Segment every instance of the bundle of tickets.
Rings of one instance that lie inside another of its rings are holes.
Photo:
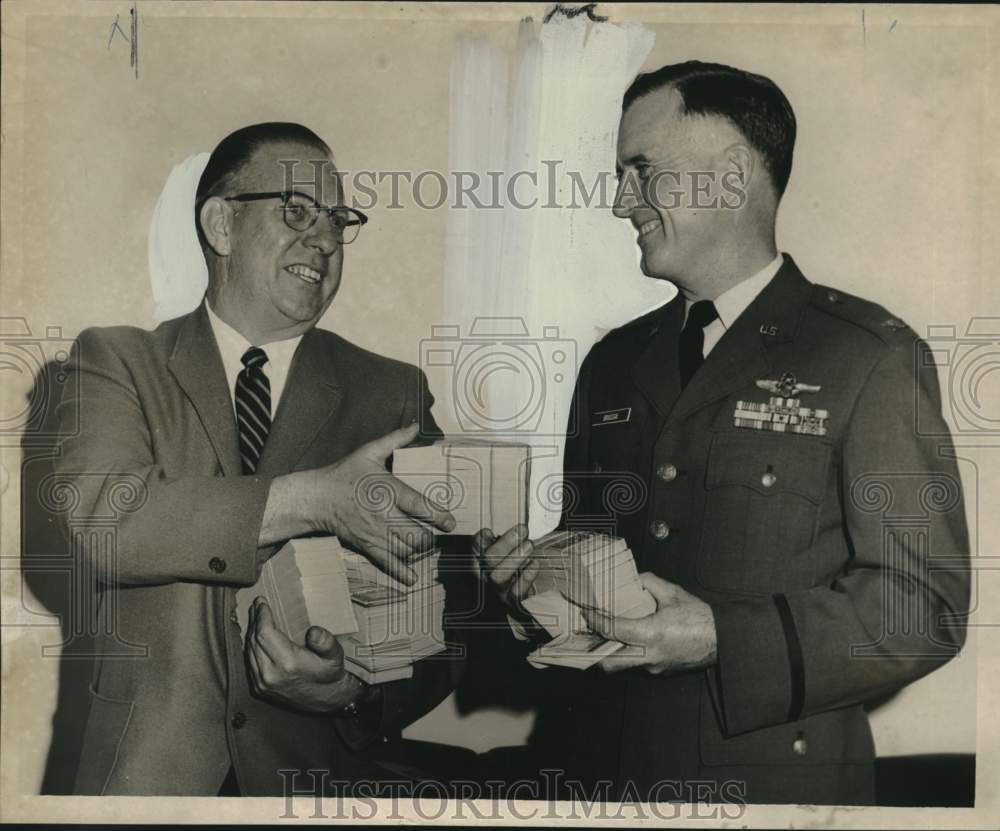
[[[416,582],[409,586],[386,574],[361,555],[345,552],[344,561],[357,630],[339,639],[344,651],[348,670],[370,685],[412,677],[412,666],[416,661],[442,651],[445,647],[443,624],[445,589],[436,579],[440,551],[434,549],[407,563],[418,575]]]
[[[455,535],[471,535],[483,528],[507,530],[515,525],[527,523],[531,447],[525,444],[485,442],[454,438],[427,446],[397,449],[394,453],[392,474],[427,497],[446,507],[456,519]]]
[[[391,577],[361,555],[343,549],[335,536],[291,540],[263,566],[259,580],[253,587],[236,591],[237,616],[245,637],[254,599],[261,595],[269,605],[276,628],[302,647],[308,627],[318,625],[336,635],[344,651],[346,670],[370,684],[411,677],[413,662],[445,649],[443,627],[444,588],[437,580],[438,549],[431,550],[408,563],[419,577],[411,587]]]
[[[585,669],[623,648],[623,643],[606,640],[588,628],[580,606],[595,608],[610,616],[633,619],[644,617],[656,611],[656,600],[641,584],[631,552],[624,540],[597,533],[582,531],[555,531],[535,542],[535,558],[539,564],[539,572],[532,586],[532,593],[522,602],[524,607],[551,636],[552,640],[533,651],[527,658],[535,666],[552,665]]]
[[[257,596],[262,596],[270,607],[276,628],[298,645],[304,645],[306,631],[313,625],[321,626],[336,635],[355,632],[358,628],[353,609],[344,557],[345,553],[336,537],[315,537],[289,541],[264,565],[258,582],[252,587],[238,590],[236,596],[237,618],[245,636],[250,617],[252,603]]]

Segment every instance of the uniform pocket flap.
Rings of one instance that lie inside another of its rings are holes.
[[[770,496],[781,491],[795,493],[818,505],[823,498],[832,447],[827,440],[791,434],[720,432],[715,435],[710,450],[706,476],[706,488],[710,490],[720,487],[734,485],[747,487],[764,496]]]

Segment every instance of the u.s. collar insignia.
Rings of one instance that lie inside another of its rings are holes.
[[[814,393],[821,390],[821,386],[806,384],[798,382],[794,374],[786,372],[782,374],[778,380],[759,379],[755,382],[757,387],[778,396],[789,398],[804,393]]]

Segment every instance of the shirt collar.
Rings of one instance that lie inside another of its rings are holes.
[[[729,288],[715,299],[714,303],[719,320],[726,329],[730,328],[737,319],[776,275],[783,262],[783,255],[779,252],[775,258],[763,268],[748,278]],[[690,308],[692,301],[686,301],[685,317]]]
[[[205,305],[213,332],[221,352],[225,355],[230,354],[238,356],[242,356],[252,345],[245,337],[219,317],[214,311],[206,298]],[[267,353],[269,362],[275,365],[289,366],[303,335],[259,345]]]

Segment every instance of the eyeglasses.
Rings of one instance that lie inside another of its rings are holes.
[[[338,243],[348,245],[357,238],[362,226],[368,222],[368,216],[357,210],[343,206],[329,206],[321,205],[311,198],[298,192],[265,192],[263,193],[248,193],[225,197],[225,201],[247,202],[274,199],[281,199],[284,224],[296,231],[306,231],[316,223],[321,212],[326,214],[329,219]]]

